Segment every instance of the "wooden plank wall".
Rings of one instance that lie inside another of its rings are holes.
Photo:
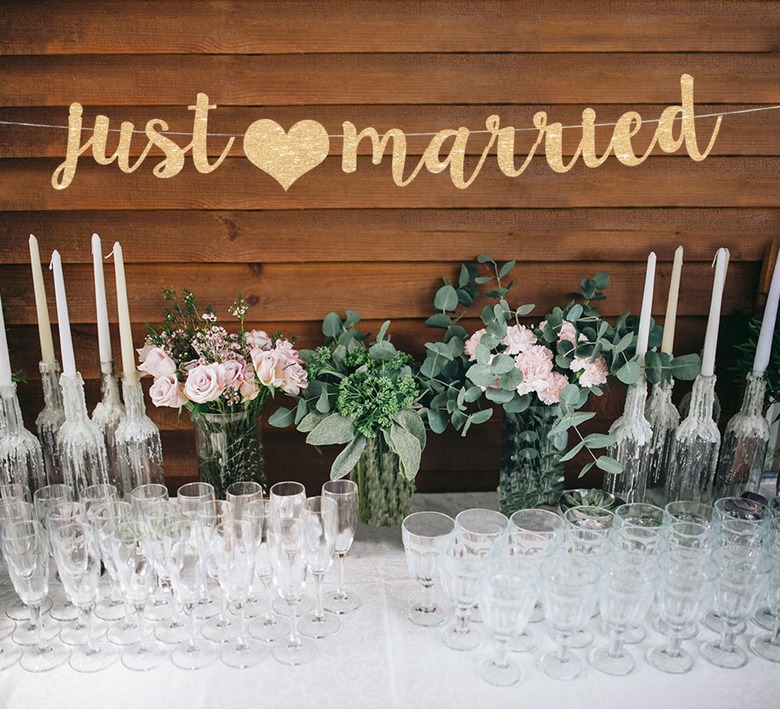
[[[470,189],[457,191],[445,176],[422,175],[403,190],[391,182],[388,162],[373,167],[364,145],[355,175],[340,171],[340,141],[331,140],[331,156],[286,192],[243,157],[238,139],[225,163],[211,175],[199,175],[189,162],[180,176],[164,182],[151,176],[151,159],[130,176],[85,158],[67,191],[52,190],[49,176],[65,155],[65,130],[0,126],[0,287],[6,307],[13,364],[31,380],[20,389],[25,416],[31,428],[41,400],[36,363],[39,355],[26,239],[35,232],[44,255],[58,247],[63,258],[79,366],[85,377],[90,406],[97,398],[97,352],[89,240],[93,231],[124,246],[135,338],[140,346],[146,321],[160,321],[160,288],[188,286],[223,312],[238,290],[249,299],[251,324],[299,335],[303,346],[316,344],[321,317],[331,310],[357,309],[373,328],[386,316],[394,319],[395,340],[419,352],[428,333],[423,326],[439,276],[455,274],[458,263],[485,251],[500,259],[516,259],[517,299],[545,308],[564,301],[582,277],[607,267],[614,278],[604,310],[610,316],[639,307],[644,259],[655,248],[659,259],[655,309],[664,305],[672,255],[679,242],[687,247],[677,350],[685,353],[701,348],[711,280],[710,262],[717,247],[728,246],[733,254],[723,312],[751,312],[761,287],[765,254],[780,231],[780,137],[777,111],[725,117],[711,157],[698,164],[683,156],[655,154],[641,167],[628,168],[611,159],[599,170],[577,166],[565,175],[554,174],[538,156],[520,179],[504,178],[490,161]],[[257,118],[271,118],[287,128],[300,119],[315,119],[336,135],[344,122],[414,133],[466,126],[478,130],[491,113],[499,113],[503,125],[530,126],[534,112],[545,109],[555,121],[578,124],[587,105],[606,123],[633,108],[649,120],[680,99],[680,74],[693,74],[698,114],[780,104],[780,3],[774,0],[597,0],[483,1],[279,0],[208,1],[40,2],[0,1],[0,120],[65,125],[70,102],[82,102],[87,127],[98,113],[142,127],[150,118],[163,118],[174,131],[191,131],[194,96],[203,91],[219,108],[210,115],[210,131],[241,134]],[[474,431],[466,441],[453,436],[433,438],[417,485],[423,489],[475,489],[496,486],[500,427],[494,422]],[[266,430],[268,473],[273,481],[293,475],[314,485],[324,479],[332,456],[311,450],[296,432]],[[169,481],[172,488],[195,476],[191,423],[171,411],[150,411],[162,430]],[[613,391],[600,405],[596,427],[605,428],[621,409],[620,391]],[[410,138],[410,154],[421,155],[428,138]],[[530,145],[532,133],[518,133],[518,154]],[[218,155],[227,139],[210,139],[210,152]],[[702,135],[710,135],[714,119],[697,123]],[[598,142],[603,150],[612,130],[601,129]],[[578,141],[577,131],[564,145],[569,156]],[[468,152],[480,153],[483,146],[475,135]],[[133,154],[139,154],[145,141],[133,141]],[[108,305],[115,324],[113,294]]]

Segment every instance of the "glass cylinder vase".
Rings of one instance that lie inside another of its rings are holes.
[[[560,450],[548,434],[557,419],[550,406],[533,406],[520,413],[504,417],[499,482],[499,498],[501,512],[508,516],[520,509],[537,507],[541,505],[557,505],[564,488],[565,463],[560,462],[565,451],[568,434],[560,434],[566,438],[558,442],[563,444]]]
[[[350,474],[350,478],[357,483],[359,498],[359,520],[372,526],[393,526],[401,523],[406,516],[411,513],[414,490],[414,482],[407,479],[402,473],[398,456],[391,451],[381,434],[367,440],[367,445],[357,464]]]
[[[245,411],[233,413],[208,413],[196,412],[191,416],[195,426],[195,440],[199,474],[199,480],[213,484],[217,498],[224,499],[226,489],[232,482],[247,481],[257,481],[266,491],[265,462],[262,435],[262,417],[259,409],[249,409]]]

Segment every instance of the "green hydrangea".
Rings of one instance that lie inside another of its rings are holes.
[[[375,438],[379,429],[390,427],[396,414],[401,410],[411,408],[419,392],[416,382],[412,377],[401,377],[397,375],[375,374],[367,371],[348,375],[340,383],[336,407],[338,412],[343,416],[351,418],[356,429],[367,438]]]

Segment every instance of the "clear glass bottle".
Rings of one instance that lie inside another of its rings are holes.
[[[77,495],[87,486],[109,482],[107,452],[103,434],[88,415],[85,398],[83,379],[78,372],[75,376],[62,375],[60,379],[66,420],[60,429],[57,439],[57,449],[64,482],[74,487]]]
[[[671,379],[652,385],[645,411],[645,416],[652,430],[652,437],[650,445],[646,451],[647,489],[663,491],[665,487],[674,433],[680,423],[680,414],[672,401],[672,394],[675,380]]]
[[[615,436],[615,443],[609,448],[609,455],[617,460],[622,465],[623,471],[618,474],[604,474],[603,490],[621,498],[626,502],[644,502],[647,478],[647,459],[646,452],[652,440],[652,430],[645,416],[645,408],[647,397],[647,383],[642,379],[628,388],[623,415],[612,424],[609,430],[610,435]]]
[[[115,440],[116,430],[125,415],[125,409],[122,403],[119,390],[119,384],[115,375],[113,361],[100,362],[101,380],[101,400],[95,407],[92,414],[92,420],[102,432],[105,440],[109,467],[109,482],[117,486],[118,492],[122,494],[122,483]]]
[[[17,396],[15,383],[0,385],[0,468],[3,483],[21,483],[28,486],[31,494],[38,488],[46,484],[43,455],[40,443],[34,435],[25,429]]]
[[[57,455],[56,442],[59,431],[65,420],[65,416],[59,380],[60,376],[60,366],[56,360],[52,362],[40,362],[39,367],[43,392],[44,406],[36,420],[36,426],[43,453],[46,479],[47,484],[63,483],[61,467]]]
[[[731,418],[726,428],[721,449],[716,478],[714,498],[737,497],[746,491],[758,492],[770,435],[769,424],[763,413],[766,390],[766,381],[763,373],[750,372],[747,376],[741,410]]]

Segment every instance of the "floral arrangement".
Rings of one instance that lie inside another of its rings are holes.
[[[506,416],[512,418],[534,406],[551,407],[556,421],[548,435],[558,450],[566,450],[569,430],[577,432],[577,441],[560,459],[565,462],[585,447],[593,459],[581,470],[581,476],[594,465],[608,473],[619,473],[622,467],[608,455],[595,455],[592,451],[613,445],[613,436],[597,433],[581,436],[578,426],[596,416],[594,412],[581,411],[592,395],[600,397],[611,376],[630,386],[644,375],[650,383],[671,376],[681,379],[695,379],[700,364],[698,354],[674,358],[652,351],[646,354],[643,368],[635,354],[636,333],[629,324],[629,312],[619,317],[614,326],[602,318],[592,303],[603,299],[610,280],[607,271],[582,280],[579,292],[565,307],[555,307],[534,325],[523,321],[535,308],[534,304],[512,308],[505,298],[515,283],[503,282],[516,264],[512,261],[499,265],[493,258],[481,254],[476,263],[462,264],[456,286],[446,279],[435,295],[434,305],[438,312],[426,320],[429,327],[444,329],[441,341],[427,343],[421,374],[427,380],[424,416],[433,432],[442,432],[450,423],[465,436],[471,425],[483,423],[492,417],[492,404],[501,405]],[[484,295],[495,302],[484,306],[481,316],[484,327],[470,334],[458,323],[479,294],[479,286],[492,285]],[[650,336],[650,347],[660,346],[662,329],[653,325]],[[536,455],[532,431],[528,431],[528,457]],[[478,276],[480,264],[486,264],[492,273]]]
[[[329,313],[323,320],[324,345],[310,351],[302,350],[300,354],[307,369],[309,380],[308,387],[300,390],[296,409],[279,408],[268,421],[273,425],[283,427],[294,423],[298,430],[307,434],[306,442],[313,445],[345,445],[331,467],[331,479],[342,478],[352,471],[369,445],[380,445],[398,456],[401,474],[411,481],[419,470],[421,455],[426,443],[425,427],[420,414],[422,390],[416,376],[418,366],[410,355],[395,348],[387,335],[390,321],[384,322],[374,340],[355,327],[361,317],[353,311],[347,311],[344,321],[335,313]]]
[[[253,407],[261,407],[265,400],[277,390],[294,396],[307,387],[307,374],[301,359],[292,342],[277,334],[270,336],[264,331],[243,329],[247,306],[241,295],[228,311],[239,321],[240,331],[233,334],[220,325],[211,305],[201,311],[192,292],[185,289],[180,302],[175,291],[165,289],[164,297],[171,305],[165,310],[164,323],[159,329],[149,324],[145,346],[138,350],[140,359],[139,370],[155,378],[149,392],[152,400],[157,407],[185,407],[192,413],[233,413]]]

